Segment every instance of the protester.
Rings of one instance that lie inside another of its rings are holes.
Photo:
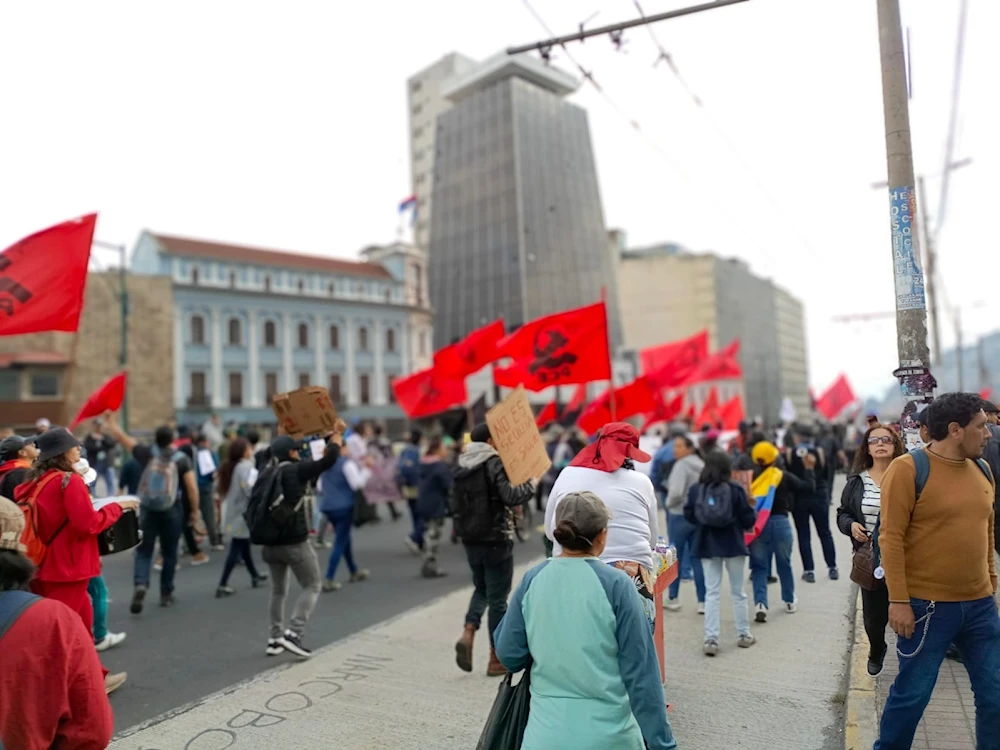
[[[429,443],[426,452],[419,465],[419,477],[417,511],[426,525],[421,575],[426,578],[434,578],[446,576],[446,572],[441,570],[438,565],[438,554],[446,517],[449,515],[450,497],[453,481],[452,469],[445,461],[447,451],[441,439],[433,438]]]
[[[142,474],[152,457],[152,451],[149,446],[138,444],[132,450],[132,455],[124,462],[119,478],[119,494],[132,495],[137,495]]]
[[[815,490],[811,493],[800,495],[792,510],[803,569],[802,580],[808,583],[815,583],[814,560],[811,542],[810,521],[814,525],[821,544],[830,580],[840,579],[836,561],[836,551],[830,527],[829,461],[834,460],[813,443],[814,431],[810,426],[798,425],[794,428],[795,448],[786,452],[786,466],[791,473],[801,479],[805,479],[805,462],[808,457],[814,459]]]
[[[700,561],[690,554],[690,544],[695,529],[684,517],[683,510],[691,488],[698,482],[705,463],[697,453],[694,442],[687,435],[680,435],[674,438],[674,464],[668,479],[667,506],[667,530],[670,542],[677,550],[681,574],[669,587],[668,599],[663,607],[671,611],[678,611],[682,608],[678,596],[686,562],[689,561],[695,583],[698,614],[705,614],[705,588],[703,571]]]
[[[23,483],[14,490],[18,504],[28,507],[28,513],[33,520],[31,532],[43,546],[43,556],[32,584],[34,593],[63,603],[79,615],[88,632],[92,633],[94,612],[88,588],[91,579],[100,575],[100,560],[96,535],[114,524],[126,509],[136,510],[137,504],[134,499],[121,499],[95,510],[84,479],[73,469],[81,456],[81,444],[67,429],[49,429],[37,439],[39,454]],[[125,683],[126,674],[106,675],[106,689],[109,693]]]
[[[635,464],[651,461],[649,454],[639,449],[639,436],[637,430],[627,423],[611,422],[602,427],[595,442],[583,449],[561,474],[552,492],[546,514],[546,534],[554,539],[553,554],[559,554],[560,548],[555,536],[555,510],[563,497],[575,492],[592,491],[600,497],[611,513],[607,545],[601,554],[601,560],[623,571],[631,578],[640,597],[651,630],[655,620],[656,610],[653,591],[653,551],[658,535],[658,509],[651,479],[633,468]]]
[[[46,432],[51,428],[51,423],[49,419],[42,417],[37,420],[35,424],[36,428],[36,436],[40,436]]]
[[[201,434],[195,437],[195,445],[196,451],[193,465],[196,470],[198,497],[198,504],[202,521],[207,532],[210,544],[213,550],[220,551],[227,549],[222,541],[217,522],[214,487],[217,467],[215,457],[210,447],[208,438]],[[232,443],[228,443],[226,447],[226,452],[220,456],[229,456]]]
[[[988,401],[984,401],[984,410],[987,414],[988,422],[987,428],[991,434],[984,450],[983,457],[990,466],[994,479],[1000,478],[1000,427],[997,422],[998,416],[997,406]],[[997,512],[1000,507],[1000,481],[997,480],[994,499],[994,543],[995,551],[1000,551],[1000,513]]]
[[[407,504],[411,515],[412,527],[410,534],[403,540],[407,547],[415,556],[421,555],[424,545],[424,524],[417,510],[417,503],[419,479],[420,445],[422,438],[422,432],[416,428],[412,428],[407,437],[406,444],[399,457],[398,467],[399,481],[401,493]]]
[[[403,514],[396,508],[395,503],[401,497],[396,479],[396,458],[391,441],[387,438],[382,424],[375,424],[371,429],[371,434],[368,444],[368,455],[373,459],[370,468],[372,475],[366,490],[366,494],[370,502],[387,506],[393,521],[398,520]]]
[[[194,491],[190,490],[185,481],[181,486],[180,499],[183,505],[181,533],[188,553],[191,557],[191,565],[195,567],[206,564],[210,561],[210,557],[200,549],[199,542],[196,535],[202,531],[199,529],[200,493],[198,489],[197,466],[197,459],[195,447],[190,430],[186,425],[181,425],[176,431],[176,439],[172,447],[174,452],[182,454],[187,457],[192,472]],[[162,566],[162,561],[156,565],[159,570]],[[206,529],[203,533],[208,534]]]
[[[530,713],[521,748],[527,750],[570,748],[577,750],[671,750],[677,747],[667,716],[657,659],[645,612],[629,578],[599,560],[608,542],[610,512],[601,499],[591,492],[572,492],[561,497],[554,510],[554,534],[559,546],[557,555],[526,572],[496,633],[497,656],[510,672],[531,668]]]
[[[104,433],[102,419],[95,419],[92,424],[92,428],[84,440],[84,447],[87,459],[95,471],[99,479],[103,480],[105,487],[105,496],[115,495],[115,484],[113,467],[114,453],[116,446],[114,439]]]
[[[334,464],[322,474],[320,508],[326,520],[332,525],[335,535],[334,545],[329,557],[326,574],[322,587],[323,592],[334,592],[342,589],[342,584],[334,579],[341,559],[345,559],[349,572],[349,582],[354,583],[366,580],[370,575],[369,570],[358,568],[353,554],[352,535],[356,494],[363,491],[371,476],[371,457],[364,453],[360,458],[360,462],[354,458],[349,447],[332,444],[326,447],[327,452],[339,451],[339,456]]]
[[[29,590],[35,567],[25,554],[27,548],[20,542],[25,528],[25,516],[19,508],[6,498],[0,497],[0,747],[16,750],[50,750],[55,747],[70,750],[103,750],[110,742],[113,731],[113,719],[102,670],[91,636],[78,614],[58,600],[34,596]]]
[[[6,438],[0,443],[0,497],[12,499],[16,487],[24,482],[25,477],[38,454],[36,443],[37,437],[24,438],[14,435]]]
[[[249,532],[244,515],[248,506],[250,493],[256,473],[253,458],[253,448],[246,439],[238,438],[229,445],[229,452],[218,473],[218,493],[225,497],[223,527],[226,537],[230,540],[228,553],[216,594],[217,598],[230,596],[236,592],[227,582],[238,560],[242,560],[251,578],[251,585],[255,588],[268,579],[268,575],[258,572],[253,560]]]
[[[881,482],[879,547],[889,596],[889,625],[898,634],[899,672],[892,686],[881,716],[880,735],[874,750],[899,750],[911,747],[918,724],[929,701],[949,644],[954,643],[961,653],[975,696],[977,747],[995,747],[1000,730],[1000,619],[994,597],[997,590],[994,544],[994,484],[989,468],[981,458],[989,433],[978,395],[952,392],[939,397],[929,408],[928,421],[932,440],[919,459],[930,467],[918,497],[917,454],[907,454],[893,461]]]
[[[858,448],[850,476],[842,494],[841,504],[837,514],[837,524],[841,532],[850,537],[855,551],[870,540],[878,525],[881,502],[881,484],[892,461],[906,452],[900,436],[894,431],[877,424],[866,431]],[[867,669],[872,676],[878,675],[882,669],[887,649],[885,631],[888,621],[889,595],[883,581],[878,581],[876,590],[870,591],[861,587],[864,623],[870,646]]]
[[[744,583],[746,575],[746,559],[749,554],[743,532],[753,530],[756,515],[743,488],[732,481],[732,465],[730,457],[721,451],[713,451],[706,456],[704,468],[696,485],[691,488],[684,510],[684,518],[695,527],[691,542],[692,556],[701,561],[706,589],[704,638],[703,651],[707,656],[715,656],[719,649],[720,627],[720,596],[724,568],[729,578],[735,624],[740,648],[750,648],[756,641],[750,631],[749,615]]]
[[[269,566],[272,584],[270,603],[270,629],[266,652],[269,657],[287,651],[300,658],[309,658],[313,654],[302,642],[305,629],[319,596],[321,581],[318,563],[314,549],[308,542],[309,523],[303,500],[307,483],[317,479],[339,460],[345,426],[339,419],[329,440],[334,447],[328,449],[320,461],[301,461],[298,443],[291,437],[283,435],[274,440],[271,447],[273,457],[279,464],[272,469],[277,472],[283,507],[292,513],[290,521],[277,531],[277,541],[264,546],[262,557]],[[295,576],[302,590],[293,608],[288,624],[285,629],[285,602],[287,595],[289,571]]]

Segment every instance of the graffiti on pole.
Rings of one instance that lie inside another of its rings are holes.
[[[912,186],[890,189],[890,208],[896,301],[896,310],[918,310],[926,308],[923,273],[920,264],[918,245],[916,241],[915,207],[915,192]]]

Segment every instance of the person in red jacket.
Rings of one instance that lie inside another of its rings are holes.
[[[109,744],[113,731],[113,716],[105,691],[101,667],[89,633],[85,629],[78,615],[58,601],[37,597],[27,590],[35,569],[21,542],[25,519],[21,509],[5,498],[0,497],[0,747],[22,750],[102,750]]]
[[[37,535],[48,546],[31,586],[34,593],[63,603],[79,615],[88,632],[92,632],[93,612],[88,586],[90,579],[101,574],[97,535],[114,524],[120,517],[124,509],[135,509],[138,503],[133,499],[122,499],[95,510],[87,486],[73,467],[81,458],[80,443],[67,429],[49,429],[37,438],[39,454],[25,480],[15,491],[17,502],[31,501],[36,505]],[[125,674],[106,675],[106,688],[109,693],[125,682]]]

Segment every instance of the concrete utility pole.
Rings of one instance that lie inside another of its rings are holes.
[[[930,372],[927,338],[927,314],[923,274],[921,269],[917,242],[915,186],[908,107],[908,92],[899,5],[899,0],[877,0],[877,4],[890,207],[890,222],[895,286],[898,354],[900,365],[894,374],[899,380],[905,405],[901,420],[901,428],[908,450],[920,444],[916,412],[932,400],[936,383]]]

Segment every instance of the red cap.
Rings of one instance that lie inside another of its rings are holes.
[[[640,463],[647,463],[652,459],[649,454],[639,449],[639,433],[632,425],[622,422],[613,422],[605,425],[600,431],[597,439],[578,453],[569,465],[608,472],[612,472],[622,467],[626,458],[630,458]]]

